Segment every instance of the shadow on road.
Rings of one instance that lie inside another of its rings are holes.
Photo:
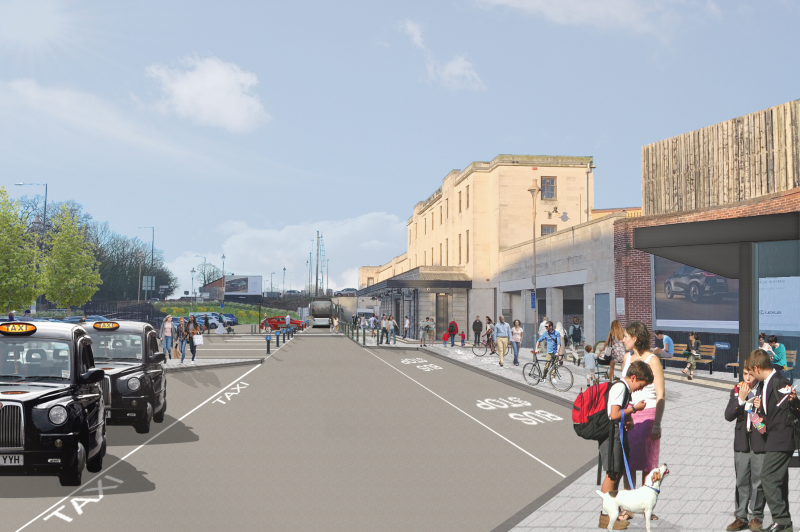
[[[115,479],[121,480],[123,484],[103,479],[103,484],[108,494],[116,494],[137,493],[154,491],[156,486],[146,478],[147,473],[139,470],[127,462],[120,462],[119,458],[108,453],[104,459],[104,470],[97,474],[92,474],[84,470],[82,479],[86,489],[96,488],[96,479],[102,478],[107,474]],[[60,485],[57,476],[33,476],[29,477],[13,477],[13,482],[0,482],[0,498],[38,498],[63,497],[74,491],[76,487],[65,487]],[[85,496],[96,497],[96,492],[89,491]],[[74,496],[80,496],[82,492],[78,492]]]
[[[155,435],[165,428],[171,426],[177,419],[166,414],[164,422],[160,424],[152,423],[150,434],[140,434],[135,432],[133,426],[113,426],[109,425],[107,429],[107,440],[109,446],[137,446],[146,442]],[[199,436],[193,432],[192,428],[182,422],[178,422],[168,430],[154,439],[151,443],[156,445],[163,444],[190,443],[199,441]]]
[[[217,375],[213,370],[201,370],[199,371],[189,371],[170,373],[169,380],[173,379],[194,388],[207,387],[220,388],[221,384]]]

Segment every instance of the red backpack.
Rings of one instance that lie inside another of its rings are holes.
[[[573,427],[577,435],[588,440],[603,441],[609,436],[612,422],[608,418],[607,409],[609,393],[612,383],[606,382],[597,385],[588,387],[585,391],[581,391],[574,403],[572,413]]]

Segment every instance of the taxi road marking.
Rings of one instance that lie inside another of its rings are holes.
[[[135,448],[116,462],[108,467],[104,468],[103,473],[107,472],[147,445],[155,439],[179,423],[206,404],[212,401],[227,390],[233,387],[249,374],[262,366],[264,364],[256,364],[255,366],[236,379],[228,386],[215,393],[191,410],[142,444]],[[45,516],[56,514],[52,510],[60,505],[81,490],[87,487],[91,482],[79,487],[69,494],[61,499],[15,531],[19,532]],[[273,354],[286,345],[282,343],[281,347],[276,349]],[[269,355],[264,360],[269,358],[273,355]],[[60,511],[63,507],[56,511]],[[122,481],[117,482],[122,483]]]
[[[95,503],[101,501],[104,495],[104,490],[109,490],[117,488],[123,481],[105,474],[105,478],[117,483],[117,485],[104,486],[102,482],[103,478],[97,478],[97,488],[87,488],[82,491],[87,492],[97,491],[98,495],[96,499],[79,497],[73,497],[71,500],[72,505],[78,515],[82,515],[84,506],[91,502]],[[57,509],[43,518],[44,522],[48,520],[52,517],[57,517],[67,522],[72,522],[74,519],[61,512],[67,505],[62,505]]]
[[[226,400],[230,402],[230,398],[240,393],[242,389],[246,388],[250,385],[242,381],[238,383],[233,387],[229,388],[225,393]],[[224,405],[226,404],[226,401],[223,401],[221,397],[219,397],[212,402],[215,403],[219,402]],[[236,390],[235,392],[232,390]]]
[[[363,349],[368,353],[429,392],[457,410],[499,437],[549,469],[561,477],[566,479],[566,476],[551,466],[507,438],[493,429],[489,427],[468,413],[458,407],[435,392],[425,386],[388,362],[366,349]]]

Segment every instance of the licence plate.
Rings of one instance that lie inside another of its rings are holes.
[[[24,455],[4,454],[0,454],[0,466],[20,466],[24,465]]]

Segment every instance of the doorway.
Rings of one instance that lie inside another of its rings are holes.
[[[448,294],[437,294],[436,299],[436,322],[435,329],[436,335],[435,339],[441,339],[448,326],[449,311],[448,298]]]
[[[610,328],[611,317],[610,310],[610,295],[607,293],[599,293],[595,295],[595,342],[607,340]]]

